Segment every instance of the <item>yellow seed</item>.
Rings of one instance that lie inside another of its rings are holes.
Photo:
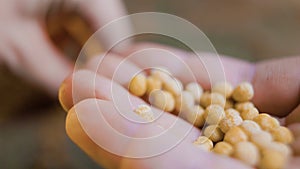
[[[254,166],[258,164],[260,157],[259,151],[258,149],[253,143],[249,142],[240,142],[236,144],[235,143],[233,157],[240,160],[249,165]]]
[[[162,82],[158,79],[151,76],[147,77],[147,92],[146,92],[149,96],[151,92],[155,90],[159,90],[162,89]]]
[[[207,126],[204,130],[204,136],[205,136],[212,140],[213,142],[217,142],[222,140],[224,136],[224,134],[217,125],[211,125]]]
[[[234,103],[232,99],[227,99],[225,105],[224,110],[225,108],[225,110],[230,108],[234,108]]]
[[[283,169],[285,167],[287,160],[281,153],[271,150],[264,150],[262,153],[261,159],[259,164],[258,167],[260,169]]]
[[[193,143],[195,146],[200,148],[206,151],[211,151],[213,147],[213,142],[208,138],[204,136],[199,136],[195,142]]]
[[[203,126],[205,121],[204,116],[204,110],[201,106],[197,105],[196,105],[189,109],[189,110],[186,115],[186,120],[190,123],[197,127],[201,127]]]
[[[223,108],[220,106],[215,104],[211,104],[213,105],[208,106],[205,110],[204,118],[206,119],[206,123],[211,124],[217,124],[225,117],[225,113]]]
[[[160,90],[156,90],[152,92],[151,93],[149,97],[149,102],[156,107],[164,111],[168,112],[172,112],[174,110],[175,106],[175,100],[172,95],[172,94],[166,91]]]
[[[234,126],[236,127],[232,127],[227,133],[225,133],[224,141],[225,141],[233,145],[234,145],[239,142],[247,141],[248,140],[248,136],[246,134],[242,129],[237,126]]]
[[[240,125],[243,121],[239,114],[239,112],[234,109],[230,108],[225,111],[225,117],[220,121],[219,125],[221,130],[225,133],[231,128],[235,126],[236,126]]]
[[[288,145],[278,142],[272,142],[270,143],[265,145],[262,149],[265,150],[269,150],[276,151],[282,154],[285,158],[289,158],[292,154],[292,150],[291,149]]]
[[[260,114],[253,119],[253,121],[254,121],[258,124],[259,124],[262,129],[268,131],[274,128],[276,128],[280,126],[279,121],[276,119],[265,113],[262,113]]]
[[[147,88],[147,84],[145,75],[141,74],[139,74],[132,78],[132,80],[130,82],[129,86],[129,90],[133,95],[138,96],[143,96],[146,92]]]
[[[187,84],[185,88],[187,92],[188,91],[191,92],[194,97],[196,103],[200,103],[200,99],[203,92],[203,88],[197,83],[196,82],[192,82],[192,83]]]
[[[240,125],[239,127],[249,136],[247,137],[251,137],[254,134],[259,132],[262,131],[259,125],[255,122],[251,120],[244,120]]]
[[[225,107],[226,100],[224,96],[218,93],[210,93],[207,92],[203,93],[200,99],[200,105],[205,108],[212,104],[217,104],[221,106],[221,107]]]
[[[280,127],[274,128],[270,130],[271,135],[272,134],[274,141],[282,142],[282,143],[286,144],[290,144],[292,143],[294,139],[292,134],[290,130],[288,128],[281,126]]]
[[[176,96],[175,103],[176,101],[176,105],[175,108],[177,112],[187,112],[190,108],[194,106],[194,98],[192,94],[191,93],[187,91],[182,91],[180,95]]]
[[[151,70],[151,76],[158,79],[162,82],[163,88],[165,90],[171,93],[175,96],[179,95],[181,92],[183,88],[182,83],[178,80],[176,78],[172,78],[170,73],[166,70],[161,68],[159,69],[155,69]]]
[[[228,142],[220,141],[222,142],[218,142],[213,149],[213,152],[218,154],[227,156],[231,156],[234,150],[231,144],[227,143]]]
[[[235,104],[235,109],[240,112],[242,112],[247,109],[250,108],[254,107],[254,104],[251,102],[240,102]]]
[[[252,99],[254,95],[254,91],[252,85],[250,83],[246,82],[243,82],[239,84],[234,90],[232,94],[232,96],[235,101],[242,102],[248,101]]]
[[[148,121],[153,121],[154,118],[153,113],[151,109],[148,105],[140,105],[133,111],[144,119]]]
[[[182,85],[181,81],[177,80],[179,79],[173,78],[169,77],[171,78],[165,79],[165,82],[163,84],[163,89],[170,92],[171,93],[175,96],[181,95],[179,94],[181,93],[183,89],[183,85]]]
[[[250,139],[252,139],[250,140],[260,148],[266,147],[269,144],[273,141],[272,135],[268,132],[262,130],[262,131],[255,133],[252,134]]]
[[[220,83],[216,83],[212,88],[212,92],[220,93],[221,94],[226,98],[232,97],[231,96],[233,91],[233,89],[232,85],[227,82],[218,82]]]
[[[244,110],[241,112],[241,116],[243,119],[244,120],[253,120],[257,115],[258,117],[259,111],[254,107],[250,107],[252,108],[248,108]]]

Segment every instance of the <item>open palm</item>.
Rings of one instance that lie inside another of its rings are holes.
[[[163,113],[154,122],[146,124],[136,123],[123,117],[135,119],[133,108],[141,104],[145,104],[143,100],[129,94],[127,88],[129,82],[134,74],[146,68],[155,66],[167,68],[175,77],[184,82],[196,80],[206,89],[210,88],[211,76],[216,75],[221,69],[225,75],[225,79],[233,83],[234,85],[242,81],[252,81],[256,95],[253,101],[260,111],[269,113],[276,116],[286,117],[287,124],[298,123],[300,118],[299,97],[300,72],[297,67],[300,63],[300,57],[294,57],[254,64],[226,57],[221,57],[220,61],[222,68],[215,67],[216,55],[207,53],[200,53],[201,60],[194,54],[162,46],[145,44],[136,46],[127,53],[122,56],[112,54],[96,57],[88,63],[84,69],[76,71],[73,75],[66,79],[60,89],[60,100],[63,106],[68,112],[66,123],[67,132],[71,139],[96,161],[106,168],[205,168],[225,169],[230,168],[250,168],[235,160],[209,153],[195,147],[192,143],[200,134],[200,129],[194,128],[188,123],[169,113]],[[166,131],[164,139],[153,143],[153,149],[158,150],[166,143],[174,144],[174,140],[181,140],[167,151],[157,153],[147,158],[127,158],[134,152],[150,152],[151,147],[132,141],[123,142],[112,132],[111,128],[127,136],[140,138],[159,134]],[[288,168],[296,168],[299,164],[299,158],[294,158]],[[120,102],[116,106],[117,97],[123,98],[124,95],[130,102],[130,106],[128,101]],[[193,76],[188,76],[186,66],[193,72]],[[131,54],[137,57],[123,57]],[[173,53],[168,56],[167,51]],[[174,59],[176,55],[180,59]]]

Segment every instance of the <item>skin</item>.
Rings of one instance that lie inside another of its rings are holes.
[[[127,134],[133,136],[157,131],[155,123],[150,123],[148,130],[143,130],[140,124],[133,124],[122,118],[115,117],[118,113],[113,107],[112,95],[109,88],[113,84],[118,86],[116,91],[120,96],[128,94],[127,85],[133,74],[154,63],[158,64],[165,67],[172,72],[174,76],[185,83],[191,80],[186,74],[174,58],[165,56],[160,60],[147,56],[153,54],[158,54],[157,51],[140,54],[147,57],[131,59],[122,64],[124,71],[112,80],[114,72],[123,59],[131,53],[148,49],[162,49],[171,51],[182,59],[195,74],[197,81],[206,89],[210,88],[210,81],[203,65],[196,62],[197,58],[191,53],[182,51],[164,46],[149,44],[134,45],[128,52],[118,55],[110,53],[108,57],[100,56],[87,63],[84,70],[77,71],[66,79],[60,89],[59,97],[62,105],[68,113],[66,121],[66,129],[70,138],[90,156],[100,164],[107,168],[219,168],[250,168],[235,160],[226,158],[202,151],[194,147],[191,147],[191,143],[200,135],[200,130],[195,128],[187,135],[180,144],[171,150],[163,154],[149,158],[141,159],[135,159],[119,156],[104,150],[102,147],[97,145],[94,139],[100,139],[104,136],[109,139],[108,145],[112,146],[116,145],[123,144],[120,140],[114,138],[110,132],[105,132],[105,126],[101,125],[93,125],[94,119],[97,119],[98,105],[106,105],[104,109],[101,113],[109,118],[112,126],[121,130]],[[248,81],[252,83],[254,87],[255,96],[252,100],[258,109],[276,116],[286,117],[286,125],[291,124],[300,127],[299,95],[300,77],[300,70],[298,65],[300,64],[300,57],[289,57],[265,61],[256,63],[252,63],[224,56],[220,58],[224,68],[226,80],[233,83],[234,86],[243,81]],[[157,120],[162,125],[169,126],[176,116],[164,112],[162,117]],[[213,67],[213,62],[211,54],[206,54],[201,58],[206,61],[208,67]],[[145,102],[141,99],[130,95],[130,99],[134,107]],[[289,165],[289,168],[296,168],[299,163],[299,158],[294,158]],[[128,144],[119,149],[122,151],[129,151],[132,147],[137,146]],[[183,128],[187,127],[188,123],[183,123],[174,128],[179,131]],[[87,134],[81,126],[84,126],[91,130],[96,130],[97,132]],[[171,140],[176,134],[172,133],[168,133]],[[84,120],[77,118],[84,114]],[[97,65],[102,61],[101,66]]]
[[[12,71],[27,79],[29,81],[43,88],[51,95],[56,97],[58,89],[61,83],[72,70],[73,66],[70,61],[51,42],[45,29],[45,15],[50,7],[63,5],[66,10],[77,9],[79,13],[85,17],[92,28],[96,30],[109,22],[126,14],[123,4],[120,0],[46,0],[9,0],[11,1],[0,0],[0,9],[1,13],[0,18],[1,25],[0,32],[0,64],[3,63],[10,67]],[[102,41],[105,45],[109,45],[119,34],[131,32],[129,24],[120,31],[112,31],[104,35],[101,35]]]

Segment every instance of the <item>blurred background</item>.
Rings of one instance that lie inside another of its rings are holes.
[[[123,0],[130,14],[131,13],[153,11],[170,13],[188,20],[200,28],[209,38],[219,53],[236,57],[251,61],[256,61],[270,58],[296,55],[300,55],[300,1],[296,0],[288,0],[284,1],[280,0],[265,1],[253,0],[229,0],[225,1],[213,0],[187,0],[183,1],[165,0]],[[65,133],[64,124],[66,114],[61,108],[57,100],[49,97],[40,89],[14,75],[5,65],[0,65],[0,88],[1,92],[0,103],[0,169],[66,169],[70,168],[75,169],[87,168],[92,169],[101,169],[69,140]],[[53,41],[70,57],[76,58],[83,44],[92,33],[89,29],[76,13],[65,13],[61,11],[50,12],[47,19],[49,32]],[[162,40],[154,37],[147,37],[143,39],[177,46],[175,42]]]

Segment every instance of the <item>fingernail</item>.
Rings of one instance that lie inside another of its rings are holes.
[[[68,108],[65,103],[66,99],[64,99],[64,97],[66,94],[66,89],[65,91],[66,87],[66,84],[64,83],[62,83],[59,89],[58,98],[61,105],[63,109],[67,112],[68,112]]]

